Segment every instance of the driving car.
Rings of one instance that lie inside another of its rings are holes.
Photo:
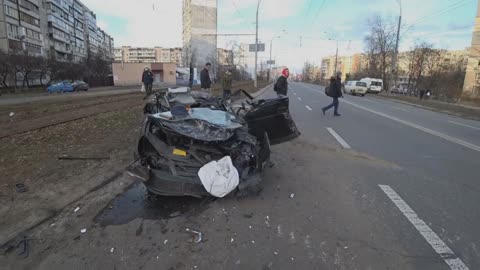
[[[365,82],[357,81],[349,81],[345,83],[345,93],[353,95],[357,95],[358,94],[363,96],[367,93],[368,87],[367,89],[367,85]]]
[[[72,83],[72,87],[74,88],[74,91],[88,91],[89,89],[89,85],[83,81],[76,81]]]
[[[74,90],[74,89],[71,83],[67,81],[62,81],[53,84],[47,87],[48,94],[49,93],[58,93],[69,92],[73,92]]]
[[[144,111],[146,117],[135,153],[135,160],[127,169],[129,174],[142,180],[150,194],[168,196],[188,196],[199,197],[212,196],[205,187],[199,173],[209,163],[229,157],[240,178],[234,192],[247,193],[260,189],[261,175],[270,162],[270,146],[292,140],[301,136],[289,112],[289,98],[285,96],[268,99],[255,99],[246,92],[241,92],[248,98],[240,103],[233,104],[226,100],[203,93],[171,89],[165,94],[155,94],[145,106]]]

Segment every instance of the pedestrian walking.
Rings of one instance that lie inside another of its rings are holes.
[[[223,94],[223,99],[227,100],[228,99],[230,98],[232,89],[233,79],[233,75],[231,71],[229,70],[227,70],[224,75],[223,78],[222,82]]]
[[[277,94],[278,98],[279,97],[287,96],[288,88],[288,84],[289,70],[288,68],[284,68],[282,71],[281,75],[277,80],[274,86],[274,90]]]
[[[211,63],[206,63],[205,67],[204,68],[201,72],[200,75],[201,87],[202,91],[206,92],[210,94],[211,94],[211,86],[212,82],[210,76],[209,71],[211,68]]]
[[[337,72],[335,77],[332,76],[330,80],[329,91],[328,89],[329,96],[333,98],[333,102],[331,104],[327,106],[322,108],[322,111],[324,115],[329,109],[334,108],[334,116],[340,116],[342,115],[338,113],[339,104],[339,100],[338,99],[343,96],[341,88],[342,84],[341,79],[341,72]]]
[[[142,76],[142,82],[145,88],[146,96],[148,96],[151,94],[152,90],[153,78],[153,74],[150,69],[149,67],[145,67]]]

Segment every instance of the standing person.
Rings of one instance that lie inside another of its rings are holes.
[[[289,76],[289,70],[288,68],[284,68],[282,71],[282,75],[278,78],[274,86],[274,90],[277,94],[278,97],[286,96],[287,95],[288,87],[288,82],[287,80]]]
[[[233,82],[233,76],[231,71],[229,70],[228,69],[224,75],[222,82],[223,94],[223,99],[229,99],[231,95],[232,86]]]
[[[343,96],[341,89],[341,84],[342,86],[341,79],[341,72],[337,72],[335,77],[331,76],[329,88],[330,95],[333,99],[333,102],[329,105],[325,107],[322,108],[322,111],[325,116],[325,112],[333,107],[334,107],[334,116],[340,116],[342,115],[338,113],[339,102],[338,98]]]
[[[209,71],[211,67],[211,63],[206,63],[206,64],[204,68],[201,72],[200,74],[201,88],[204,91],[210,94],[211,94],[211,80],[210,76]]]
[[[150,69],[149,67],[145,67],[142,76],[142,83],[144,84],[146,95],[147,96],[151,94],[153,81],[153,74]]]

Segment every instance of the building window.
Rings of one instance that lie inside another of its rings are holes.
[[[26,9],[31,11],[38,12],[39,8],[34,4],[29,1],[25,0],[20,0],[20,1],[19,5]]]
[[[7,23],[7,32],[8,38],[15,39],[19,39],[19,37],[18,26]]]
[[[40,54],[42,53],[41,46],[33,44],[27,43],[25,43],[26,50],[29,52],[33,53]]]
[[[33,39],[40,40],[41,40],[41,35],[40,33],[27,28],[26,31],[26,36]]]
[[[39,25],[39,20],[25,13],[21,12],[20,13],[20,18],[22,21],[38,27]]]
[[[18,10],[9,6],[5,5],[5,14],[16,19],[18,19]]]

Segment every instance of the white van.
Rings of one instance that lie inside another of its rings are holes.
[[[364,78],[359,81],[364,82],[367,84],[367,92],[372,93],[378,94],[379,93],[383,90],[383,83],[382,79],[370,78]]]
[[[367,91],[367,85],[365,82],[357,81],[347,81],[345,84],[345,93],[353,95],[357,95],[358,94],[364,96],[366,96],[365,95]]]

